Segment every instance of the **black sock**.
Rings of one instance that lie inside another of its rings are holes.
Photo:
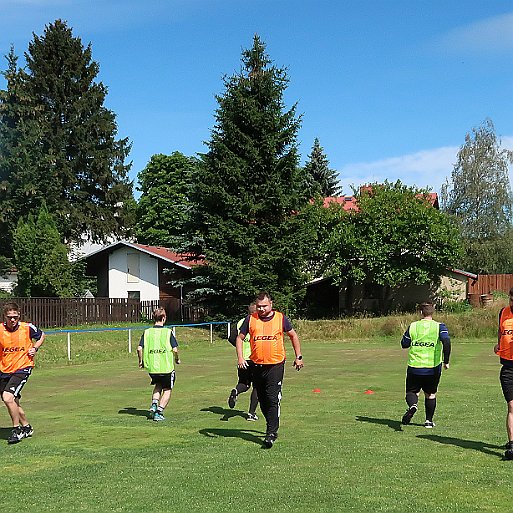
[[[417,394],[412,392],[408,392],[406,395],[406,401],[409,408],[414,405],[417,405],[418,401],[418,397]]]
[[[436,407],[436,398],[430,399],[426,398],[425,400],[425,404],[426,420],[432,422]]]

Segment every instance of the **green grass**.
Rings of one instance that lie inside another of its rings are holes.
[[[298,374],[287,363],[279,440],[271,450],[261,449],[265,421],[247,422],[242,415],[249,404],[249,394],[242,395],[233,411],[225,403],[236,378],[234,349],[226,342],[209,343],[207,339],[183,343],[175,390],[168,411],[169,421],[157,424],[145,419],[151,391],[147,374],[137,368],[136,357],[123,351],[109,361],[67,366],[48,362],[35,371],[24,391],[23,403],[35,430],[34,437],[12,446],[0,442],[0,456],[4,469],[2,477],[2,503],[4,510],[88,512],[223,512],[232,511],[307,512],[509,512],[512,462],[502,460],[506,406],[498,382],[499,365],[491,349],[494,341],[454,340],[452,366],[441,379],[435,430],[423,428],[423,402],[411,426],[399,425],[404,409],[404,379],[406,356],[395,339],[344,342],[302,340],[305,368]],[[6,411],[0,422],[0,436],[6,438],[10,430]]]

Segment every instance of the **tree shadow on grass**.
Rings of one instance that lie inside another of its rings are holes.
[[[223,416],[219,419],[222,421],[227,421],[233,417],[241,417],[246,418],[246,413],[239,410],[235,410],[227,409],[217,406],[213,406],[201,409],[200,411],[207,411]]]
[[[122,414],[138,416],[149,418],[149,414],[148,410],[141,410],[134,407],[126,407],[118,411],[118,414]]]
[[[483,442],[435,435],[427,434],[425,435],[417,435],[417,438],[430,440],[441,444],[457,446],[466,449],[473,449],[490,455],[504,458],[504,447],[502,446],[490,444]]]
[[[264,433],[259,431],[251,430],[223,429],[210,428],[199,430],[199,433],[207,437],[212,438],[218,437],[235,438],[240,438],[247,441],[252,442],[259,445],[263,445],[263,439]],[[261,436],[258,436],[252,433],[256,433]]]
[[[357,421],[385,425],[396,431],[403,431],[401,422],[398,420],[382,418],[375,418],[363,416],[357,416],[356,419]]]

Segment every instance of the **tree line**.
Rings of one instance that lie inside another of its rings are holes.
[[[289,82],[287,70],[274,65],[260,36],[254,36],[251,48],[242,51],[240,72],[224,78],[224,91],[216,97],[218,105],[205,153],[189,157],[177,151],[153,156],[138,176],[139,201],[135,201],[129,171],[130,140],[117,137],[116,115],[104,106],[107,89],[97,78],[100,66],[92,59],[91,43],[85,47],[66,22],[59,20],[46,26],[43,36],[34,35],[24,55],[25,66],[21,66],[13,48],[7,56],[6,89],[0,91],[0,226],[5,242],[0,249],[0,267],[3,273],[14,265],[19,273],[18,294],[67,296],[79,294],[89,284],[80,263],[68,263],[69,247],[86,237],[99,243],[110,237],[135,237],[139,243],[164,246],[204,262],[187,282],[189,302],[206,305],[214,315],[236,315],[258,290],[270,290],[279,306],[292,315],[300,310],[307,283],[318,276],[329,277],[337,285],[371,279],[389,289],[409,282],[424,283],[437,280],[448,267],[461,266],[476,273],[491,261],[484,253],[495,256],[494,270],[511,262],[499,242],[511,236],[511,196],[507,171],[510,153],[501,149],[490,120],[466,138],[451,177],[442,190],[442,211],[432,207],[428,190],[387,182],[353,191],[357,208],[349,212],[339,205],[324,206],[324,198],[341,194],[337,177],[317,137],[305,165],[301,165],[297,137],[302,122],[297,103],[288,108],[283,97]],[[478,232],[472,214],[482,220]]]

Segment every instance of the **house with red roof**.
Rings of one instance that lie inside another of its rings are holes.
[[[201,265],[201,261],[191,260],[185,255],[180,255],[165,247],[145,245],[127,241],[118,241],[90,253],[82,258],[86,263],[86,274],[97,278],[97,297],[132,299],[157,302],[167,310],[168,318],[181,321],[184,317],[184,297],[188,290],[184,290],[183,286],[176,287],[170,284],[171,280],[178,280],[192,276],[194,265]]]

